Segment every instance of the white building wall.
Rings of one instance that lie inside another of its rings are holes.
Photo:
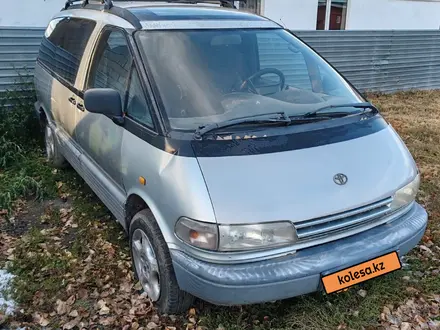
[[[263,15],[273,20],[289,29],[302,30],[315,30],[316,28],[317,13],[318,7],[318,0],[263,0]]]
[[[440,1],[414,0],[349,0],[348,11],[347,29],[352,30],[372,30],[403,29],[407,30],[418,29],[440,29]]]
[[[417,29],[440,29],[440,1],[426,0],[348,0],[347,29],[352,30]],[[65,0],[0,0],[1,9],[0,14],[0,26],[41,27],[46,27],[51,17],[63,7]],[[263,15],[281,24],[287,28],[297,30],[316,30],[318,0],[263,0]]]
[[[1,9],[0,12],[0,26],[35,27],[46,27],[52,16],[61,10],[65,3],[65,0],[0,0]]]

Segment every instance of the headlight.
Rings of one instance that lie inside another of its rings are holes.
[[[297,239],[296,231],[291,222],[279,222],[277,223],[271,223],[251,225],[220,225],[219,228],[220,237],[219,242],[219,251],[228,251],[251,250],[277,247],[294,243]]]
[[[199,248],[220,251],[242,251],[272,248],[295,243],[297,239],[296,231],[292,223],[288,222],[283,222],[248,225],[219,225],[201,222],[182,217],[177,223],[175,229],[176,236],[188,244]]]
[[[178,238],[187,243],[193,246],[198,247],[204,249],[213,250],[217,250],[218,246],[218,228],[216,224],[206,223],[193,220],[186,218],[182,218],[176,223],[175,232]]]
[[[420,184],[420,175],[418,174],[413,181],[408,184],[397,191],[393,197],[393,200],[390,207],[392,211],[396,210],[409,204],[414,201],[418,192]]]

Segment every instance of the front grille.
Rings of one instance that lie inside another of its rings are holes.
[[[328,216],[295,223],[294,225],[297,231],[298,238],[301,240],[307,240],[330,234],[337,231],[346,230],[356,227],[372,223],[381,219],[390,212],[390,205],[392,201],[392,197],[390,197],[380,201],[361,207],[348,211]]]

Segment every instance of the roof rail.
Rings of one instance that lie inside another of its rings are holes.
[[[200,3],[220,3],[221,7],[236,8],[234,5],[234,0],[127,0],[131,2],[137,1],[142,2],[157,2],[180,3],[195,4]],[[89,4],[89,0],[67,0],[63,9],[66,10],[76,2],[81,2],[81,6],[84,7]],[[110,10],[113,6],[113,0],[98,0],[98,2],[104,5],[104,9]],[[236,1],[246,3],[248,0],[235,0]],[[122,2],[124,1],[118,0]]]

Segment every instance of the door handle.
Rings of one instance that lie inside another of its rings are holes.
[[[76,105],[76,99],[73,97],[71,97],[67,100],[70,100],[68,101],[74,105]]]
[[[85,109],[83,104],[79,103],[77,105],[77,109],[81,110],[79,111],[84,111]]]

